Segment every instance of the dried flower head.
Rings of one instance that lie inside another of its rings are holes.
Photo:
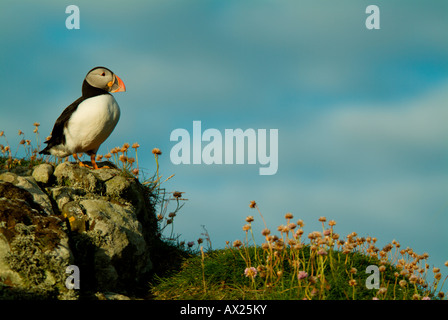
[[[248,277],[255,278],[257,274],[257,269],[253,267],[248,267],[250,268],[246,268],[244,272],[245,276]]]
[[[380,287],[378,291],[379,294],[385,294],[387,292],[387,288],[385,287]]]
[[[322,248],[323,249],[321,249],[316,253],[319,255],[327,255],[327,251],[326,250]]]
[[[250,224],[245,224],[247,225],[244,225],[242,229],[244,230],[242,231],[246,231],[246,232],[250,230],[251,228]]]
[[[263,236],[267,236],[272,232],[268,229],[266,228],[262,230],[262,234]]]
[[[175,212],[170,212],[168,216],[168,217],[173,218],[177,215],[176,214]]]
[[[158,148],[154,148],[152,151],[153,154],[156,155],[161,155],[162,153],[160,149]]]
[[[141,146],[137,143],[133,143],[132,148],[136,149],[140,147]]]
[[[319,218],[318,221],[322,222],[326,222],[326,217],[323,217],[323,216]]]
[[[352,286],[353,287],[357,285],[357,281],[355,279],[351,279],[349,282],[349,286]]]
[[[254,217],[252,216],[247,216],[246,218],[246,222],[250,223],[254,221]]]
[[[418,279],[418,277],[416,275],[412,274],[409,278],[409,282],[413,284],[417,283]]]
[[[238,247],[242,246],[242,242],[239,240],[235,240],[233,243],[233,247],[240,248]]]
[[[256,204],[257,203],[253,200],[252,200],[249,205],[250,208],[255,208]]]
[[[322,234],[321,233],[317,231],[314,231],[308,234],[308,238],[311,240],[321,238],[322,236]]]
[[[173,191],[173,196],[176,198],[180,198],[183,192],[181,192],[175,191],[174,193]]]
[[[293,217],[292,213],[286,213],[285,218],[286,219],[293,219]]]
[[[120,155],[119,158],[120,161],[124,163],[127,162],[127,157],[124,155]]]
[[[299,271],[298,276],[298,278],[299,280],[304,279],[308,277],[308,273],[304,271]]]
[[[310,276],[309,279],[308,279],[311,284],[316,284],[318,280],[319,279],[315,276]]]

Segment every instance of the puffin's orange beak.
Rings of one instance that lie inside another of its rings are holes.
[[[114,81],[110,86],[112,90],[109,92],[125,92],[126,90],[126,88],[123,82],[119,77],[114,74],[115,81],[114,79]]]

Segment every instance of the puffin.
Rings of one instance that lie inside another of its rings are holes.
[[[109,69],[104,67],[95,67],[88,72],[82,84],[82,96],[67,107],[57,119],[52,130],[50,139],[44,142],[48,145],[38,154],[51,155],[62,158],[72,155],[81,167],[85,167],[97,170],[99,168],[95,161],[96,154],[101,144],[107,139],[114,129],[120,118],[120,109],[115,99],[111,94],[117,92],[125,92],[126,88],[122,80]],[[78,153],[85,153],[91,156],[92,167],[82,163],[78,157]],[[106,165],[101,168],[108,168]]]

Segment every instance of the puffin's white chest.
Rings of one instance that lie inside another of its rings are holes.
[[[112,95],[105,94],[87,99],[78,105],[77,110],[73,113],[64,130],[66,138],[66,149],[72,153],[81,152],[93,151],[95,154],[101,144],[105,141],[115,128],[120,116],[120,110],[116,101]]]

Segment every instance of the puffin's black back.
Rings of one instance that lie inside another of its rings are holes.
[[[104,94],[109,94],[108,92],[102,89],[91,86],[88,82],[84,79],[82,87],[82,96],[76,100],[65,109],[56,121],[51,134],[51,138],[44,142],[48,145],[38,154],[50,154],[49,150],[53,147],[61,144],[65,144],[66,140],[63,131],[73,113],[75,112],[78,107],[80,103],[89,98]]]

